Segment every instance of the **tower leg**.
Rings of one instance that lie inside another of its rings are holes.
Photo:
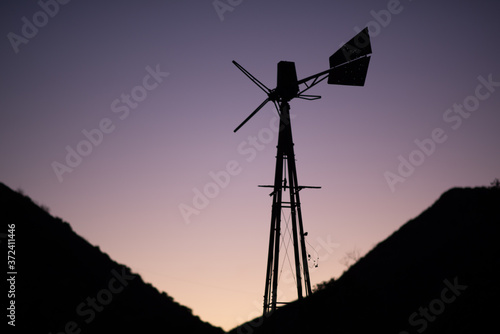
[[[300,242],[300,256],[302,261],[302,265],[305,293],[306,296],[312,294],[309,272],[308,267],[308,260],[306,251],[305,240],[305,235],[304,231],[299,193],[300,189],[298,183],[295,163],[295,159],[289,159],[289,167],[290,179],[293,179],[293,183],[295,187],[290,189],[290,196],[292,196],[292,192],[294,193],[295,201],[296,211],[298,222],[298,238]],[[297,253],[295,257],[299,256]],[[296,260],[297,263],[300,260]],[[300,295],[299,293],[299,298],[301,298]]]
[[[278,152],[275,175],[272,210],[268,257],[264,303],[264,315],[265,315],[276,310],[277,294],[279,255],[281,227],[281,213],[282,189],[283,159],[279,158],[280,152],[278,147]]]

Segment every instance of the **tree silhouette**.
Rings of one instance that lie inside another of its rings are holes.
[[[491,188],[500,188],[500,180],[497,178],[495,178],[490,184]]]
[[[353,250],[346,252],[345,256],[339,261],[342,264],[348,269],[350,267],[355,263],[361,258],[361,255],[360,250],[355,247],[354,246]]]
[[[331,278],[330,280],[321,282],[321,283],[316,284],[313,288],[313,292],[315,292],[326,289],[327,287],[331,285],[335,282],[335,278]]]

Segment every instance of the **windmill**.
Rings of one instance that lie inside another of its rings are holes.
[[[254,83],[267,94],[267,98],[233,131],[236,132],[269,102],[273,102],[280,118],[280,124],[278,138],[274,184],[261,186],[273,188],[271,195],[273,198],[264,301],[263,315],[265,316],[276,310],[279,305],[287,303],[278,301],[278,283],[280,264],[280,256],[281,214],[283,209],[290,209],[291,227],[293,246],[294,270],[298,299],[312,294],[305,243],[305,235],[303,225],[299,191],[306,188],[321,188],[317,187],[298,185],[289,109],[289,103],[292,99],[297,98],[308,100],[316,100],[321,96],[304,94],[308,90],[326,79],[328,84],[360,86],[364,84],[372,50],[369,37],[368,28],[365,28],[329,57],[329,69],[302,79],[298,81],[294,62],[280,61],[277,67],[277,87],[271,90],[262,83],[235,61],[232,62]],[[289,189],[289,201],[283,201],[283,193]]]

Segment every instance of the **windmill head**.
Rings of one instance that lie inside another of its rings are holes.
[[[298,84],[296,71],[294,62],[285,61],[281,61],[278,63],[277,82],[277,86],[275,90],[278,97],[286,101],[288,101],[296,97],[299,91],[299,86]]]
[[[267,94],[267,98],[233,131],[236,132],[271,100],[280,114],[280,111],[277,104],[286,103],[294,98],[299,98],[307,100],[315,100],[321,97],[316,95],[307,95],[303,93],[327,78],[329,84],[360,86],[364,85],[371,54],[372,52],[368,28],[366,28],[361,31],[332,55],[329,59],[330,67],[326,70],[297,81],[297,75],[294,62],[282,61],[278,62],[277,84],[276,88],[272,90],[267,87],[234,60],[233,63],[237,67],[253,82],[262,90]],[[301,84],[307,87],[302,90],[298,89]]]

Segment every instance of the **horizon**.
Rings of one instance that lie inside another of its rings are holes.
[[[500,29],[500,5],[486,1],[472,3],[404,1],[360,1],[342,6],[322,1],[306,1],[174,3],[152,1],[111,3],[44,0],[34,3],[2,2],[4,42],[0,44],[3,71],[0,128],[1,182],[51,209],[50,213],[70,223],[75,232],[181,304],[188,307],[204,321],[228,330],[261,314],[272,204],[269,190],[256,187],[260,184],[272,184],[274,175],[278,117],[273,105],[268,104],[235,134],[233,130],[263,101],[266,96],[231,63],[234,59],[270,89],[276,86],[276,65],[280,60],[294,61],[299,79],[328,69],[328,57],[363,28],[368,26],[373,51],[364,87],[319,84],[307,93],[323,96],[319,101],[292,100],[290,106],[299,184],[319,186],[323,189],[300,192],[309,253],[317,253],[317,267],[310,266],[312,286],[341,275],[345,267],[340,260],[355,248],[363,255],[433,203],[442,193],[454,187],[487,186],[500,175],[499,134],[500,68],[494,33]],[[284,282],[284,296],[294,300],[294,286]]]

